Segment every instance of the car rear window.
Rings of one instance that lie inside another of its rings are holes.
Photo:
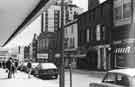
[[[56,69],[56,66],[54,64],[50,63],[44,63],[40,64],[40,67],[43,69]]]

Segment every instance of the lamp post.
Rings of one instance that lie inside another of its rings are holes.
[[[60,87],[65,87],[65,77],[64,64],[64,0],[61,0],[61,24],[60,33],[61,37],[60,38],[61,45],[60,46],[61,53],[60,64],[60,74],[59,83]]]

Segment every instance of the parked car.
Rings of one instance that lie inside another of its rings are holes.
[[[33,69],[37,67],[39,64],[38,62],[32,62],[32,67]]]
[[[90,87],[135,87],[135,68],[129,68],[127,69],[119,69],[108,71],[103,79],[101,83],[90,83]]]
[[[18,66],[18,70],[25,72],[27,72],[27,62],[26,62],[22,63],[22,64]]]
[[[55,64],[51,63],[39,63],[33,72],[33,75],[43,78],[47,77],[51,77],[57,79],[58,75],[58,69]]]
[[[40,64],[36,62],[32,62],[32,70],[31,74],[34,74],[34,72],[36,68],[36,67]]]

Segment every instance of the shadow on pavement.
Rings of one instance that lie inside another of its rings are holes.
[[[0,80],[6,80],[11,78],[6,77],[8,78],[0,78]]]

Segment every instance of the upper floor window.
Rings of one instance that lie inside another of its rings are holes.
[[[113,8],[114,10],[113,11],[114,15],[113,13],[114,19],[114,23],[115,25],[118,24],[116,25],[121,24],[128,24],[130,20],[129,19],[131,16],[131,0],[114,0],[114,3]]]
[[[97,41],[101,40],[105,40],[106,36],[106,27],[103,25],[97,25],[96,28],[96,39]]]
[[[103,24],[101,27],[101,40],[105,40],[106,36],[106,28]]]
[[[90,32],[89,27],[86,31],[86,39],[88,43],[90,39]]]
[[[123,18],[127,18],[131,16],[131,3],[127,3],[123,5]]]
[[[96,40],[98,41],[102,39],[100,37],[101,33],[101,29],[100,25],[97,25],[96,28]]]

